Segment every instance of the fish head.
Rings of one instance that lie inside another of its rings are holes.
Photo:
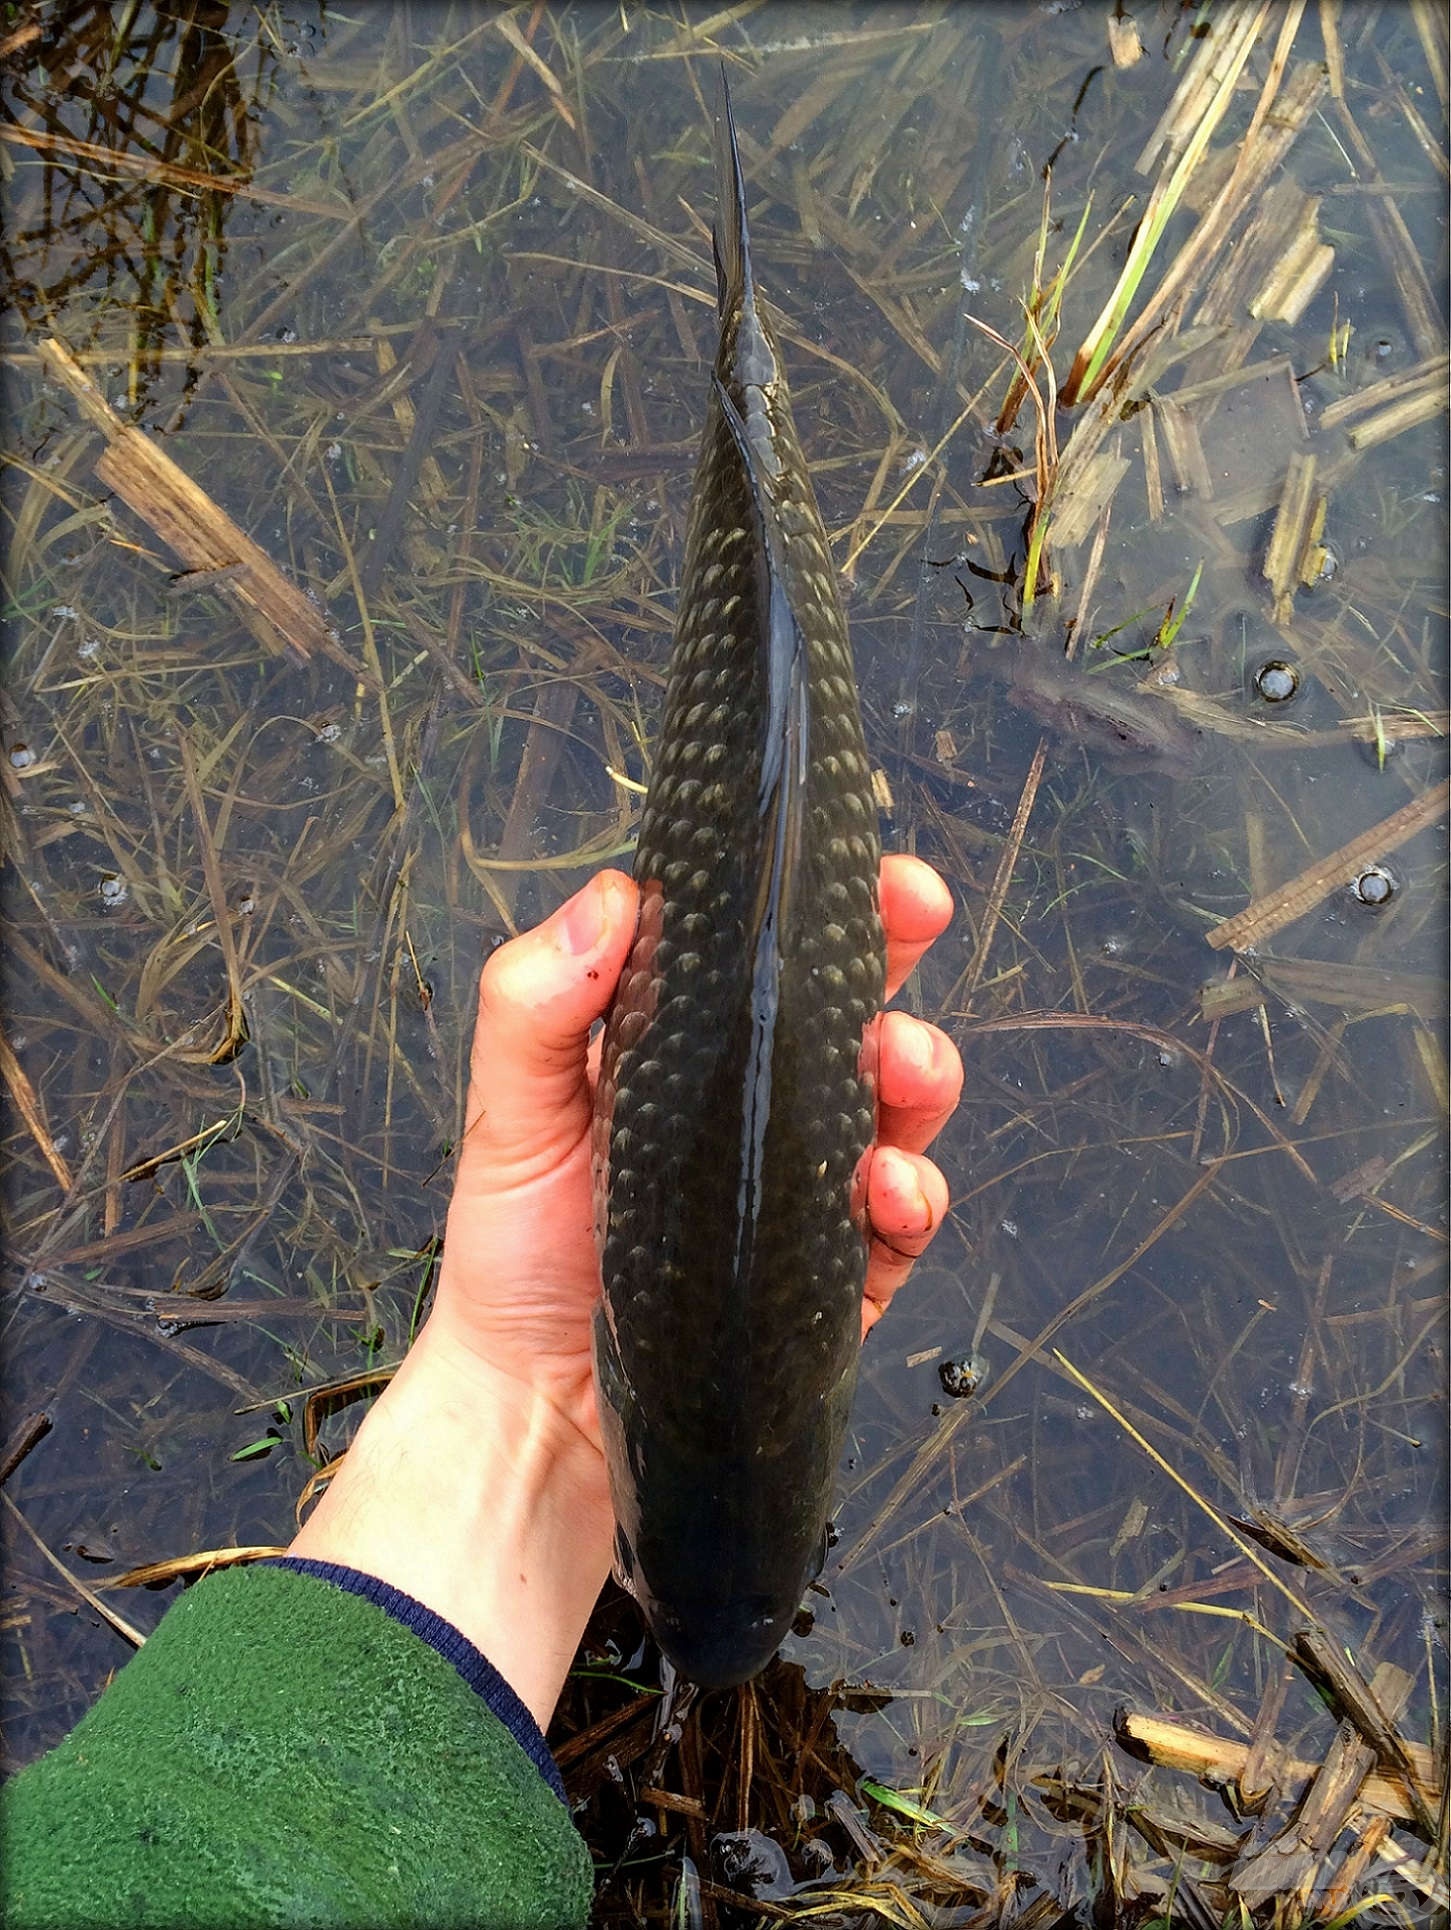
[[[714,1607],[710,1616],[676,1612],[670,1605],[656,1601],[643,1603],[661,1650],[680,1674],[704,1689],[728,1688],[752,1678],[768,1665],[790,1630],[800,1603],[794,1595],[787,1605],[762,1595],[747,1595]]]

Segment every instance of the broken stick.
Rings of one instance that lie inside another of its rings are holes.
[[[1317,862],[1292,880],[1254,901],[1241,912],[1211,928],[1205,936],[1211,948],[1242,950],[1263,941],[1311,910],[1339,886],[1349,885],[1364,866],[1437,821],[1446,812],[1451,796],[1451,781],[1442,781],[1364,834]]]
[[[315,648],[347,664],[320,611],[248,535],[146,435],[121,419],[59,339],[42,341],[37,349],[46,372],[67,390],[88,420],[104,435],[107,445],[95,465],[96,478],[112,490],[179,556],[188,574],[210,577],[262,620],[249,626],[264,646],[275,651],[287,647],[306,659]]]

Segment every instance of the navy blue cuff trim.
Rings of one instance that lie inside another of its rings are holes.
[[[346,1566],[303,1557],[281,1556],[265,1558],[261,1565],[287,1569],[317,1578],[373,1603],[437,1651],[471,1687],[524,1751],[562,1804],[567,1800],[559,1771],[535,1719],[506,1680],[472,1642],[442,1616],[389,1583]]]

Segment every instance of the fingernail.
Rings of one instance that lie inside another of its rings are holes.
[[[560,910],[558,932],[560,950],[574,956],[584,956],[597,949],[606,933],[608,903],[604,888],[608,881],[601,877],[595,877]]]
[[[933,1069],[935,1053],[934,1042],[931,1032],[922,1022],[914,1018],[909,1031],[901,1042],[907,1064],[920,1075],[930,1075]]]
[[[930,1232],[934,1222],[933,1207],[922,1185],[915,1163],[893,1149],[887,1149],[891,1153],[892,1177],[900,1188],[901,1210],[896,1223],[904,1236]]]

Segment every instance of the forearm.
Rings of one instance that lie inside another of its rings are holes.
[[[548,1399],[444,1339],[430,1323],[366,1419],[329,1488],[292,1545],[291,1554],[351,1567],[389,1582],[448,1620],[482,1651],[545,1729],[609,1566],[610,1520],[598,1448],[564,1421]]]

